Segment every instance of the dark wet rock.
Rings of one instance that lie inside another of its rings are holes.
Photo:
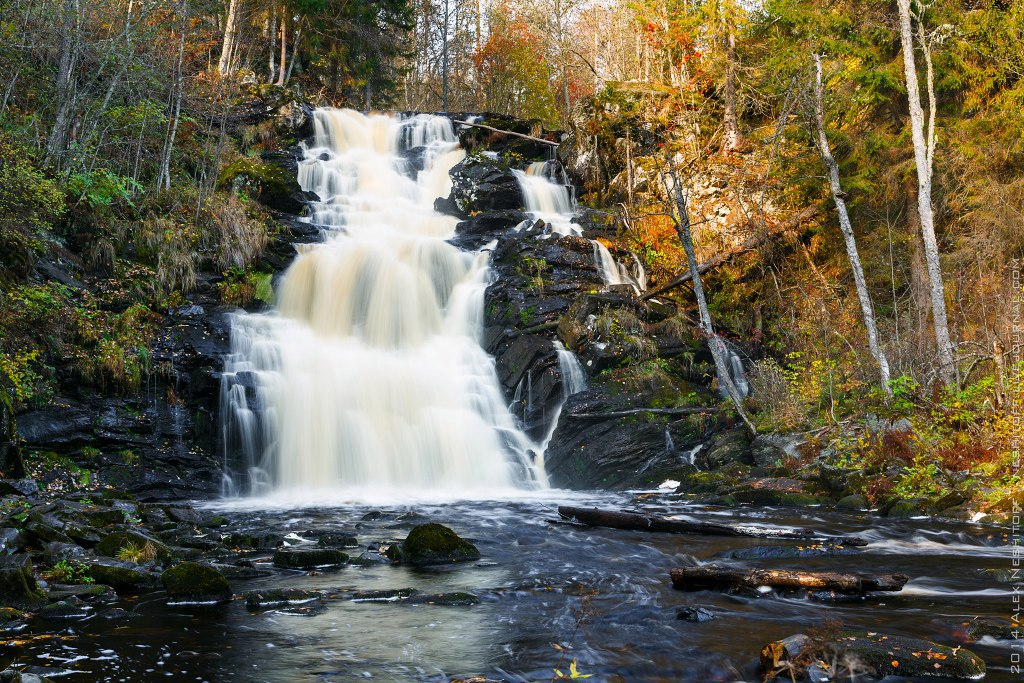
[[[604,390],[596,388],[570,396],[562,408],[562,415],[545,454],[546,467],[552,485],[576,489],[621,489],[656,486],[667,479],[681,480],[682,476],[693,469],[685,457],[686,452],[700,442],[701,432],[697,421],[670,419],[666,416],[646,413],[604,419],[574,418],[574,414],[580,413],[593,415],[631,408],[629,400],[610,397]]]
[[[20,530],[16,528],[7,527],[0,529],[0,554],[11,554],[19,551],[24,548],[25,544],[24,536]]]
[[[985,638],[997,640],[1018,640],[1021,629],[1019,625],[1008,619],[984,618],[978,618],[964,621],[954,624],[955,632],[969,642],[975,642]]]
[[[363,591],[357,591],[350,596],[349,599],[356,602],[396,602],[407,598],[417,593],[416,589],[408,588],[400,589],[373,590]]]
[[[481,602],[480,598],[476,595],[465,592],[451,592],[440,594],[414,594],[401,601],[403,604],[422,605],[449,606],[467,606],[476,605]]]
[[[870,504],[866,496],[859,494],[851,494],[842,498],[836,503],[836,507],[840,509],[859,511],[870,509]]]
[[[841,545],[818,543],[809,543],[804,545],[752,546],[723,552],[715,557],[726,559],[775,559],[808,558],[836,555],[852,555],[860,552],[857,548]]]
[[[773,506],[798,506],[812,505],[821,503],[822,499],[811,491],[807,482],[795,479],[785,478],[765,478],[746,482],[728,491],[728,495],[738,502],[747,504]]]
[[[233,580],[237,579],[240,580],[260,578],[271,576],[273,572],[266,569],[260,569],[252,566],[215,563],[209,565],[218,570],[227,578]]]
[[[87,521],[89,525],[96,527],[104,527],[125,523],[125,515],[123,511],[119,509],[111,507],[89,506],[74,512],[80,517]]]
[[[53,683],[53,680],[37,673],[32,672],[27,669],[31,668],[46,669],[41,667],[28,667],[23,671],[7,670],[0,672],[0,683]],[[59,673],[59,670],[45,670]]]
[[[0,629],[25,619],[25,615],[22,611],[11,607],[0,607]]]
[[[799,446],[804,442],[801,436],[772,433],[763,433],[754,438],[750,445],[750,456],[756,466],[769,468],[777,465],[787,458],[795,458],[799,456]]]
[[[823,641],[819,638],[813,640],[801,634],[766,645],[761,654],[762,669],[767,672],[781,672],[788,669],[787,664],[795,662],[804,677],[799,680],[813,680],[805,671],[808,661],[813,665],[822,662],[829,665],[836,661],[843,661],[851,670],[841,674],[855,679],[864,676],[936,677],[952,680],[977,680],[984,677],[986,668],[982,658],[961,647],[953,648],[929,641],[873,632],[841,632]]]
[[[679,608],[676,615],[677,619],[695,623],[702,623],[710,621],[716,618],[716,614],[705,608],[697,606],[685,606]]]
[[[317,545],[322,547],[333,548],[349,548],[358,546],[358,539],[355,534],[343,533],[325,533],[318,536]]]
[[[472,544],[458,536],[454,531],[447,527],[436,523],[429,523],[414,527],[401,545],[401,562],[415,566],[435,565],[478,560],[481,556],[479,550]]]
[[[718,434],[709,445],[701,450],[695,457],[695,463],[700,470],[719,470],[734,464],[751,465],[755,463],[751,450],[751,444],[749,436],[744,429],[737,428]]]
[[[468,214],[476,212],[497,211],[523,208],[524,200],[518,182],[506,163],[481,155],[475,155],[469,157],[451,169],[450,174],[453,184],[450,200],[456,205],[461,212]]]
[[[38,495],[39,491],[38,485],[36,481],[32,479],[2,479],[0,482],[0,496],[9,495],[14,495],[32,498]]]
[[[324,594],[314,591],[309,591],[298,589],[270,589],[259,591],[250,591],[245,594],[246,607],[251,610],[309,603],[321,599]]]
[[[103,558],[99,558],[88,562],[90,574],[97,583],[108,585],[119,591],[137,591],[155,587],[157,583],[157,577],[134,563]]]
[[[171,554],[166,545],[157,539],[138,531],[118,531],[107,534],[95,548],[96,552],[107,557],[118,557],[126,551],[150,552],[155,558],[165,558]]]
[[[142,518],[145,524],[150,528],[156,531],[165,531],[176,528],[177,523],[171,520],[164,509],[157,507],[143,511]]]
[[[65,524],[53,516],[36,512],[31,514],[25,524],[25,532],[31,538],[40,543],[58,542],[65,543],[73,543],[72,539],[64,530]]]
[[[184,507],[168,507],[166,510],[168,517],[175,522],[200,525],[203,521],[205,517],[200,513],[192,508]]]
[[[43,558],[48,564],[55,564],[59,562],[68,560],[79,559],[85,556],[85,550],[76,544],[72,544],[57,542],[52,542],[47,544],[44,549]]]
[[[0,557],[0,606],[31,610],[47,602],[45,595],[39,588],[33,575],[31,559],[28,554],[20,554]]]
[[[35,613],[38,617],[49,620],[70,619],[79,619],[87,617],[93,612],[93,608],[88,605],[83,601],[73,596],[66,599],[38,608]]]
[[[1019,569],[1001,568],[987,568],[977,570],[977,574],[1000,583],[1013,583],[1019,581],[1024,580],[1024,571]]]
[[[338,550],[329,548],[313,548],[305,549],[287,548],[274,552],[273,563],[275,567],[291,569],[312,569],[320,567],[339,566],[347,563],[349,558],[347,554]]]
[[[115,591],[110,586],[99,584],[92,583],[88,584],[74,584],[70,585],[56,584],[50,586],[47,594],[50,601],[59,601],[74,597],[90,604],[109,604],[117,601],[118,597]]]
[[[456,237],[452,240],[460,247],[472,250],[479,249],[491,241],[503,236],[512,229],[531,218],[526,212],[514,209],[499,211],[490,211],[473,215],[458,223],[456,227]]]
[[[229,547],[248,548],[256,550],[271,550],[275,549],[283,542],[283,535],[270,532],[239,532],[237,533],[226,534],[223,538],[223,544]]]
[[[194,562],[183,562],[163,572],[160,576],[160,580],[166,590],[171,601],[178,602],[200,602],[205,603],[230,601],[232,595],[229,583],[223,574],[212,567]]]
[[[919,516],[925,514],[924,507],[925,503],[918,499],[904,499],[896,501],[888,507],[885,511],[886,516],[892,518],[907,518]]]

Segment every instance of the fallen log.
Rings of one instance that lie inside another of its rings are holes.
[[[805,209],[781,225],[775,226],[749,238],[739,245],[725,251],[698,265],[697,272],[701,275],[729,261],[734,257],[752,250],[771,240],[781,237],[791,232],[801,224],[818,214],[822,210],[817,205]],[[693,278],[692,274],[688,271],[673,279],[666,284],[644,293],[640,299],[645,301],[671,290],[687,282]]]
[[[841,538],[826,538],[817,536],[809,530],[721,524],[672,519],[635,513],[566,506],[558,506],[558,512],[561,517],[568,520],[574,520],[584,525],[624,530],[723,536],[767,538],[798,541],[808,543],[826,543],[831,545],[862,546],[867,545],[866,541],[857,537]]]
[[[687,591],[746,588],[755,589],[763,587],[825,591],[849,594],[860,594],[870,592],[895,592],[901,590],[910,578],[905,574],[865,574],[812,571],[797,571],[770,569],[752,569],[723,567],[718,565],[702,565],[704,566],[672,569],[670,574],[673,585],[676,589]]]
[[[640,415],[647,413],[674,416],[679,416],[697,414],[706,414],[720,412],[720,407],[688,407],[686,408],[644,408],[594,413],[567,413],[565,417],[577,419],[589,419],[594,420],[607,419]]]
[[[465,121],[459,121],[455,124],[474,127],[487,130],[494,132],[521,138],[540,143],[556,147],[560,145],[560,143],[521,133],[503,130],[486,125],[477,123],[473,123]]]

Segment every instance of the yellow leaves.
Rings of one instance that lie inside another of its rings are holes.
[[[593,676],[593,674],[583,674],[578,671],[577,664],[577,660],[573,658],[569,668],[569,676],[557,669],[554,669],[555,679],[560,680],[567,680],[584,679]]]

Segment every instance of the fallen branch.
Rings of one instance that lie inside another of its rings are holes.
[[[819,537],[809,530],[719,524],[672,519],[635,513],[566,506],[559,506],[558,513],[563,518],[576,521],[587,526],[611,528],[625,530],[720,536],[770,538],[797,541],[808,543],[826,543],[831,545],[864,546],[867,542],[859,538],[827,538]]]
[[[900,591],[910,578],[905,574],[880,574],[876,575],[812,571],[796,571],[769,569],[741,569],[724,567],[716,565],[705,565],[697,567],[671,569],[670,575],[674,587],[679,590],[692,591],[711,589],[726,589],[768,587],[786,589],[802,589],[852,594],[859,594],[878,591],[893,592]]]
[[[722,252],[708,260],[698,265],[697,272],[701,275],[729,261],[740,254],[753,250],[765,243],[785,235],[820,212],[821,208],[816,206],[806,208],[784,223],[752,237],[737,246]],[[688,271],[661,286],[644,294],[640,300],[647,300],[671,290],[691,280],[693,275]]]
[[[560,143],[529,135],[510,131],[506,131],[482,124],[463,121],[459,121],[457,125],[464,125],[483,129],[498,133],[521,138],[548,145],[558,147]]]
[[[597,420],[624,417],[644,414],[683,415],[716,413],[721,409],[717,407],[695,407],[691,408],[644,408],[596,413],[567,413],[564,417],[578,419],[592,419]]]

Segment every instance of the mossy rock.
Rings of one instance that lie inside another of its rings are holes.
[[[37,584],[33,575],[31,559],[26,553],[21,555],[6,556],[0,559],[0,606],[20,609],[31,610],[46,604],[48,600]]]
[[[444,606],[470,606],[479,604],[481,601],[479,597],[473,594],[465,592],[448,592],[450,593],[422,595],[418,594],[410,596],[402,601],[405,604]]]
[[[798,666],[807,666],[803,657],[810,656],[810,667],[819,666],[819,662],[830,663],[839,659],[852,663],[851,678],[864,676],[935,677],[945,680],[979,680],[985,676],[986,667],[982,659],[972,652],[961,647],[952,648],[929,641],[873,632],[842,631],[823,641],[800,634],[766,645],[761,652],[762,669],[776,669],[773,664],[780,662],[796,662]]]
[[[312,569],[320,567],[337,566],[346,564],[349,558],[346,553],[332,548],[290,549],[281,549],[273,554],[273,565],[280,568],[295,569]]]
[[[151,544],[157,558],[167,558],[170,553],[168,547],[159,541],[147,535],[132,531],[117,531],[106,535],[96,546],[95,550],[100,554],[109,557],[116,558],[127,549],[143,550],[147,543]]]
[[[0,607],[0,627],[6,624],[8,624],[22,620],[25,616],[23,612],[17,609],[10,607]]]
[[[230,601],[232,594],[228,581],[219,571],[209,566],[193,562],[183,562],[163,572],[160,577],[162,583],[172,601],[184,601],[208,603]]]
[[[472,544],[460,537],[448,527],[434,522],[414,527],[401,546],[401,562],[415,566],[446,564],[476,560],[481,557],[479,550]]]
[[[222,172],[218,179],[218,188],[226,190],[244,191],[268,207],[290,214],[298,214],[304,209],[303,193],[294,174],[279,166],[261,162],[257,160],[243,157],[228,165]]]
[[[842,498],[836,503],[836,507],[840,509],[854,511],[861,511],[871,508],[868,500],[864,495],[858,494],[851,494]]]
[[[156,585],[155,577],[134,563],[103,559],[89,564],[89,573],[97,583],[110,586],[117,590],[135,591],[152,588]]]

